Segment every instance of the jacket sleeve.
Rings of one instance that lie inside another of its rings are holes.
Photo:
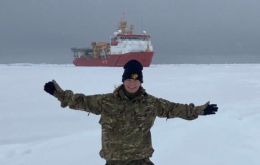
[[[72,109],[85,111],[88,112],[98,115],[101,114],[102,108],[102,103],[101,105],[102,99],[106,96],[104,95],[91,95],[87,96],[83,94],[74,94],[71,90],[67,90],[63,91],[64,90],[59,90],[55,92],[54,95],[61,103],[61,107],[65,108],[67,106]]]
[[[158,117],[162,117],[171,118],[177,117],[188,120],[192,120],[198,118],[198,116],[203,114],[204,109],[208,106],[209,102],[206,103],[206,104],[199,106],[195,106],[193,103],[189,104],[182,104],[171,102],[167,100],[159,98],[156,98],[155,104],[156,108],[156,114]]]

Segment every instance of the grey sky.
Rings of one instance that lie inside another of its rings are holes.
[[[176,56],[194,55],[207,55],[214,58],[220,55],[250,55],[260,56],[260,0],[157,0],[0,0],[0,63],[21,62],[34,62],[39,63],[44,62],[57,63],[70,62],[72,57],[70,50],[71,47],[86,47],[93,41],[109,41],[110,34],[111,36],[124,12],[127,19],[130,24],[134,24],[137,31],[145,30],[152,35],[152,39],[155,49],[156,55],[153,62],[159,62],[166,63],[173,62]]]

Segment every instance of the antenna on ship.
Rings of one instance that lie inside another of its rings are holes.
[[[120,31],[121,29],[122,34],[125,34],[127,30],[127,23],[126,19],[125,12],[123,12],[123,18],[122,16],[120,22],[119,27]]]
[[[121,20],[120,23],[120,27],[119,27],[122,32],[122,34],[125,34],[126,33],[127,23],[125,20]]]
[[[129,34],[133,34],[134,26],[135,25],[130,25],[130,27]]]

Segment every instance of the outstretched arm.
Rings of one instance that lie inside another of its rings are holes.
[[[102,106],[101,102],[104,95],[96,95],[86,96],[83,94],[75,94],[70,90],[65,90],[65,91],[59,86],[55,80],[54,80],[45,84],[44,89],[46,92],[52,95],[58,99],[61,103],[61,107],[63,107],[63,108],[68,106],[69,108],[79,110],[86,111],[92,113],[97,114],[97,115],[101,113]]]
[[[193,104],[182,104],[171,102],[167,100],[159,98],[156,99],[157,116],[159,117],[163,117],[170,118],[179,117],[187,120],[191,120],[195,119],[200,115],[204,115],[215,114],[218,108],[216,104],[211,104],[208,102],[203,105],[197,106],[196,106]]]

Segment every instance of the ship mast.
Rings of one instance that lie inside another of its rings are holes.
[[[121,20],[119,26],[120,31],[121,29],[122,34],[126,34],[127,30],[127,21],[122,19]]]
[[[132,25],[131,24],[129,29],[127,23],[126,19],[122,18],[120,21],[119,25],[119,29],[121,32],[121,34],[133,34],[134,26]]]

